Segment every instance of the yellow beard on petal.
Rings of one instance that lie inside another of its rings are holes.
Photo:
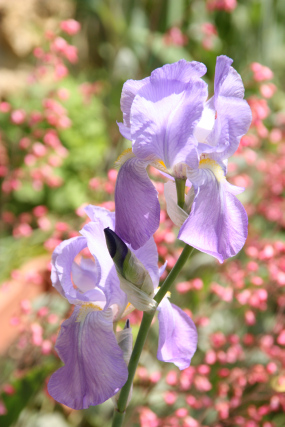
[[[170,173],[167,169],[165,163],[161,160],[154,160],[156,161],[152,161],[151,164],[153,167],[167,174],[171,174]]]
[[[129,149],[125,149],[119,156],[115,162],[115,164],[114,164],[116,168],[120,168],[128,159],[135,157],[135,156],[132,151],[132,148],[127,148]]]
[[[91,303],[85,303],[81,306],[76,319],[76,322],[83,322],[88,314],[93,311],[102,311],[102,307],[101,309],[98,305]]]
[[[199,168],[202,169],[208,169],[212,171],[216,178],[218,182],[221,182],[225,180],[226,179],[222,168],[215,160],[207,158],[203,158],[205,159],[200,160],[199,164]]]

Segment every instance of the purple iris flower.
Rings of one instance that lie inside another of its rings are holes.
[[[215,257],[221,262],[225,259],[236,254],[242,247],[247,236],[247,216],[242,205],[235,196],[244,190],[228,184],[225,178],[227,159],[237,150],[241,136],[247,132],[251,121],[251,112],[247,102],[243,99],[244,89],[241,78],[231,66],[232,60],[224,55],[217,58],[215,78],[215,95],[207,101],[207,86],[200,78],[206,71],[204,64],[182,60],[154,71],[149,78],[139,81],[128,80],[124,85],[121,100],[121,108],[123,112],[123,123],[119,124],[120,131],[124,136],[132,141],[132,149],[120,156],[117,163],[121,167],[118,175],[115,194],[116,208],[116,233],[135,248],[144,244],[147,239],[158,228],[160,209],[156,191],[147,174],[146,167],[150,164],[172,179],[186,180],[186,185],[191,186],[185,206],[181,209],[176,205],[176,214],[170,213],[171,218],[176,215],[180,209],[180,230],[178,238],[192,246]],[[166,193],[166,201],[170,197]]]
[[[120,282],[112,259],[107,248],[104,231],[108,227],[113,231],[115,227],[115,214],[104,209],[90,205],[85,209],[91,221],[80,232],[82,236],[72,238],[61,243],[53,253],[51,278],[54,287],[75,307],[72,316],[63,322],[55,347],[64,365],[52,375],[48,384],[48,391],[55,400],[74,409],[83,409],[100,404],[116,394],[126,382],[128,375],[126,356],[118,343],[120,337],[114,331],[114,324],[134,308],[128,303],[127,295],[120,289]],[[197,332],[193,321],[180,309],[172,304],[166,299],[159,307],[159,316],[160,332],[158,354],[160,360],[175,363],[181,370],[189,366],[197,345]],[[159,276],[157,248],[152,237],[144,246],[133,252],[147,270],[153,282],[154,288],[158,286]],[[94,259],[82,259],[80,265],[75,262],[75,257],[87,246]]]

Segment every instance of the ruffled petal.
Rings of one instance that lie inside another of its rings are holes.
[[[83,292],[87,292],[94,289],[94,286],[99,283],[99,278],[98,269],[95,264],[91,259],[86,259],[82,258],[79,266],[76,262],[73,262],[72,267],[72,276],[73,282],[77,288],[78,288]],[[102,291],[98,289],[98,294],[102,294]]]
[[[131,140],[131,134],[130,127],[128,127],[123,123],[117,122],[118,127],[120,132],[123,137],[129,140]]]
[[[68,240],[62,242],[55,250],[52,257],[52,267],[51,278],[53,286],[72,304],[76,304],[81,301],[89,301],[88,293],[82,293],[81,289],[76,289],[73,284],[71,280],[71,275],[72,267],[74,259],[79,252],[84,249],[87,245],[86,239],[83,237],[75,237]],[[95,288],[97,283],[94,282],[93,288]]]
[[[161,361],[174,363],[180,370],[187,368],[190,364],[192,358],[197,348],[198,336],[195,325],[191,318],[178,307],[175,305],[170,303],[165,297],[158,307],[159,333],[159,337],[157,357]]]
[[[156,80],[145,85],[138,93],[133,102],[131,110],[131,131],[133,143],[133,152],[140,159],[153,161],[159,159],[163,161],[167,169],[171,169],[176,164],[183,162],[192,163],[198,155],[196,150],[197,140],[193,135],[195,127],[201,117],[204,105],[207,95],[207,85],[201,80],[191,80],[188,84],[177,80],[164,80]]]
[[[117,315],[124,311],[127,302],[127,298],[124,292],[120,288],[120,284],[118,279],[113,261],[109,253],[106,243],[104,231],[104,227],[109,225],[113,228],[113,215],[108,215],[99,209],[95,211],[98,215],[97,219],[94,217],[95,221],[86,224],[80,232],[86,239],[88,247],[95,260],[97,267],[98,276],[100,280],[97,286],[102,289],[106,297],[106,306],[108,307],[114,304],[118,305]],[[103,220],[99,214],[103,212]],[[113,214],[108,211],[105,211],[109,214]]]
[[[104,208],[92,205],[88,205],[84,209],[91,221],[95,222],[98,221],[100,222],[103,228],[103,229],[108,227],[114,230],[115,226],[115,212],[111,212],[108,210]]]
[[[244,245],[247,235],[248,219],[244,208],[240,201],[233,195],[234,191],[226,183],[225,178],[221,177],[221,170],[218,175],[219,183],[212,171],[208,169],[203,169],[198,171],[194,171],[187,176],[193,184],[195,191],[195,197],[189,217],[185,222],[181,228],[178,235],[179,239],[201,251],[209,254],[215,257],[222,263],[224,260],[237,254]]]
[[[127,160],[121,167],[117,177],[115,193],[116,215],[116,224],[115,231],[125,242],[130,243],[133,249],[137,249],[145,244],[158,228],[160,219],[160,206],[158,200],[158,194],[147,174],[146,169],[147,163],[140,160],[134,157]]]
[[[208,137],[208,141],[211,145],[216,147],[215,151],[210,157],[220,162],[232,156],[238,148],[241,137],[248,131],[252,118],[251,110],[248,104],[245,100],[237,98],[228,98],[220,96],[217,102],[217,118],[215,122],[215,126],[212,132]]]
[[[95,262],[98,267],[98,273],[100,278],[99,285],[103,287],[105,286],[106,280],[113,266],[113,262],[110,256],[107,248],[106,243],[104,232],[104,224],[99,220],[86,224],[80,232],[85,238],[87,242],[88,247],[91,253],[95,259]]]
[[[244,88],[241,77],[231,65],[233,60],[226,56],[222,55],[217,57],[215,73],[215,78],[214,89],[215,93],[214,97],[216,102],[219,96],[243,98],[244,96]]]
[[[51,396],[59,402],[73,409],[85,409],[92,405],[98,405],[115,395],[118,391],[126,382],[128,375],[127,367],[123,357],[123,352],[117,343],[113,328],[112,312],[110,309],[104,312],[90,310],[82,320],[78,322],[78,317],[80,310],[78,306],[71,317],[63,323],[56,344],[56,349],[61,359],[65,365],[58,370],[52,375],[48,384],[48,390]]]
[[[146,78],[141,80],[128,80],[124,83],[122,91],[121,98],[120,102],[121,110],[123,113],[123,124],[125,128],[129,128],[130,126],[130,113],[132,104],[135,97],[138,92],[143,86],[149,82],[149,77]],[[119,126],[121,132],[121,129],[124,133],[126,131],[124,130]],[[125,136],[123,132],[123,136]],[[131,138],[126,138],[129,139]]]
[[[150,80],[153,82],[156,80],[166,79],[167,80],[176,80],[181,82],[188,83],[192,79],[201,77],[205,74],[207,70],[206,66],[202,63],[194,61],[188,62],[182,59],[172,64],[167,64],[160,68],[154,70],[151,74]]]

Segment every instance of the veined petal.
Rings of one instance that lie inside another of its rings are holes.
[[[87,245],[86,239],[83,237],[75,237],[68,240],[62,242],[55,250],[52,257],[52,267],[51,278],[53,285],[71,304],[75,304],[81,301],[89,301],[89,297],[78,289],[75,289],[71,280],[71,275],[72,267],[74,259],[79,252],[84,249]],[[95,282],[93,287],[95,288],[97,283]]]
[[[73,409],[85,409],[92,405],[97,405],[102,403],[117,393],[120,388],[125,384],[128,376],[128,372],[126,364],[124,360],[122,351],[117,343],[115,335],[113,331],[113,321],[111,309],[104,311],[94,311],[90,310],[82,321],[78,320],[80,308],[76,307],[72,316],[63,323],[56,343],[56,349],[65,366],[62,367],[52,375],[48,384],[48,390],[51,396],[59,402]]]
[[[104,208],[97,206],[92,205],[88,205],[84,209],[91,221],[95,222],[98,221],[100,222],[103,228],[103,229],[107,227],[111,228],[113,230],[115,226],[115,212],[111,212],[108,210]]]
[[[198,337],[195,325],[191,318],[178,307],[175,305],[170,303],[166,297],[158,307],[159,333],[159,337],[157,357],[161,361],[174,363],[180,370],[187,368],[190,364],[192,358],[197,348]]]
[[[204,105],[207,95],[207,85],[201,80],[191,80],[188,84],[177,80],[164,80],[155,80],[143,86],[134,99],[131,110],[131,131],[133,143],[133,152],[140,159],[153,161],[159,159],[163,161],[167,169],[171,169],[176,164],[183,162],[192,166],[193,161],[198,158],[197,149],[197,140],[193,135],[195,127],[201,117]]]
[[[131,134],[130,127],[127,127],[124,123],[118,122],[117,123],[120,132],[123,137],[129,140],[131,140]]]
[[[188,83],[192,79],[201,77],[205,74],[207,70],[206,66],[202,63],[194,61],[188,62],[182,59],[177,62],[171,64],[167,64],[160,68],[154,70],[151,74],[150,80],[153,82],[156,80],[166,79],[169,80],[176,80],[181,82]]]
[[[146,171],[146,167],[148,163],[134,157],[127,160],[121,167],[117,177],[115,193],[116,215],[116,226],[115,231],[125,242],[130,243],[133,249],[137,249],[145,244],[158,228],[160,219],[160,206],[158,200],[158,194],[155,188],[151,182]]]
[[[85,238],[87,242],[88,247],[91,253],[95,259],[96,265],[98,265],[98,269],[100,272],[100,280],[99,285],[104,286],[107,278],[113,266],[113,263],[108,251],[106,244],[104,232],[104,224],[99,220],[92,222],[87,223],[80,232]]]
[[[226,56],[222,55],[217,57],[215,73],[215,81],[214,86],[215,96],[215,105],[219,96],[243,98],[244,96],[244,88],[241,77],[231,65],[233,60]]]
[[[241,137],[248,131],[252,118],[251,110],[248,104],[245,100],[238,98],[233,98],[220,96],[217,101],[216,107],[218,112],[216,121],[215,122],[215,126],[211,134],[209,135],[207,140],[211,145],[216,147],[215,152],[211,154],[211,158],[212,158],[220,162],[228,158],[234,154],[238,147]]]
[[[72,278],[75,285],[83,292],[93,289],[95,284],[99,282],[98,272],[94,262],[90,260],[84,260],[84,262],[79,265],[75,262],[73,262],[72,267]]]
[[[126,295],[124,293],[120,288],[119,279],[118,279],[113,261],[109,253],[106,243],[104,231],[104,224],[108,226],[108,223],[113,228],[113,215],[107,215],[111,213],[106,210],[103,219],[98,216],[96,221],[86,224],[80,232],[86,239],[88,247],[95,260],[95,262],[98,267],[98,272],[100,280],[98,284],[103,291],[106,297],[106,307],[116,304],[118,307],[118,314],[124,311],[127,301]],[[104,211],[96,210],[97,214]]]
[[[227,185],[220,166],[214,162],[213,170],[205,168],[189,173],[188,177],[191,181],[195,190],[195,197],[189,217],[185,222],[181,228],[178,235],[179,239],[203,252],[207,253],[215,257],[222,263],[224,260],[237,254],[244,245],[247,235],[248,218],[244,208],[241,203],[232,193],[231,187]]]
[[[123,113],[123,118],[125,129],[123,129],[119,126],[120,130],[124,132],[122,136],[128,137],[124,135],[125,131],[126,132],[125,128],[126,129],[130,127],[130,112],[133,101],[135,97],[138,92],[145,84],[149,82],[149,77],[146,78],[141,80],[133,80],[131,79],[126,81],[123,86],[120,103],[121,109]]]

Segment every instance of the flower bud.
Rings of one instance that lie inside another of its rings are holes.
[[[153,284],[150,275],[144,266],[115,232],[108,228],[105,228],[104,231],[108,249],[111,256],[115,264],[118,276],[120,280],[120,288],[127,294],[129,302],[136,308],[143,311],[151,310],[156,308],[157,303],[153,300],[154,290]]]

